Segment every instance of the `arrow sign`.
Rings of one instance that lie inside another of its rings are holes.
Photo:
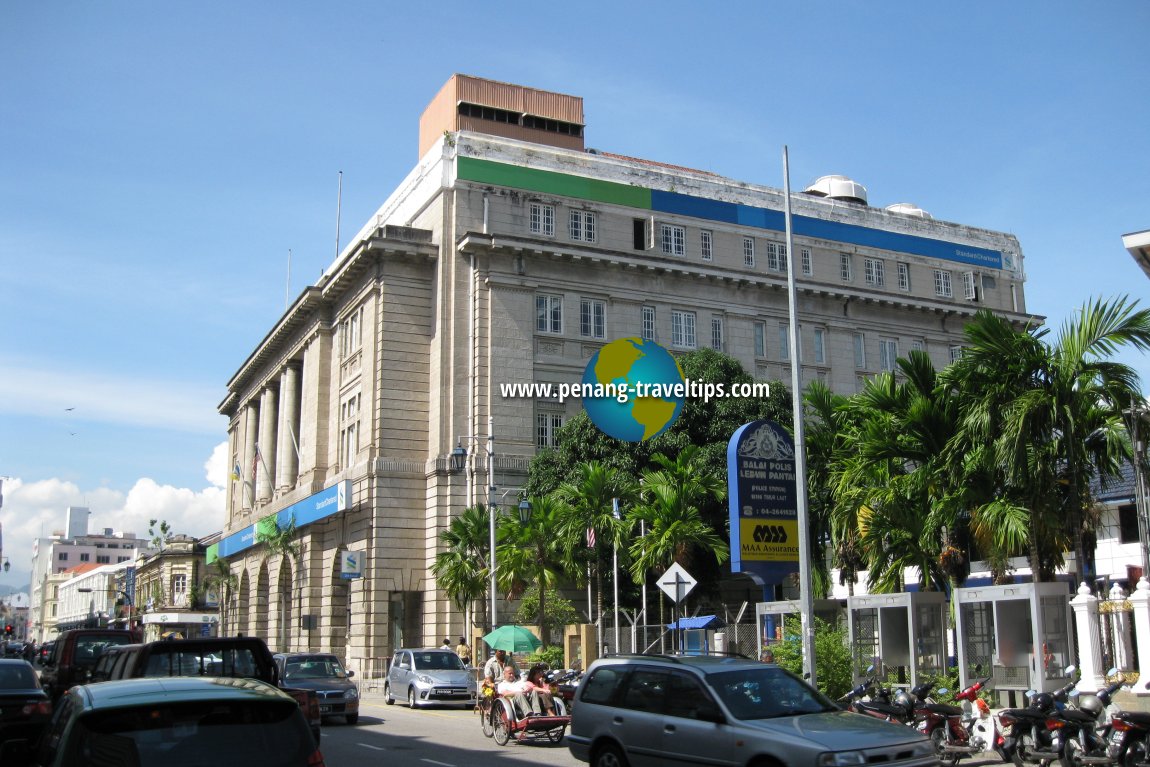
[[[674,563],[659,579],[657,586],[677,604],[683,600],[698,582],[680,564]]]

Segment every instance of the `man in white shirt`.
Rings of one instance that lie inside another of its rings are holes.
[[[539,697],[533,684],[525,680],[519,680],[515,669],[509,665],[504,667],[504,677],[497,687],[497,691],[500,696],[510,698],[515,705],[526,715],[541,713]]]

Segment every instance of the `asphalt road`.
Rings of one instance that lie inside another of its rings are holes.
[[[570,756],[565,737],[558,745],[543,739],[517,743],[513,740],[503,747],[483,735],[477,713],[453,708],[434,708],[410,710],[404,704],[384,705],[382,695],[368,694],[362,699],[359,723],[349,727],[338,720],[324,725],[320,747],[327,767],[361,767],[365,764],[386,764],[390,767],[481,767],[487,765],[547,765],[551,767],[572,767],[583,764]]]

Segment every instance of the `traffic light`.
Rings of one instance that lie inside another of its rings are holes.
[[[4,630],[4,637],[11,637],[14,632],[14,626],[10,623],[5,625]]]

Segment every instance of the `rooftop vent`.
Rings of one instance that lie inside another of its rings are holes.
[[[867,205],[867,192],[865,187],[845,176],[839,175],[827,175],[819,178],[805,189],[804,193],[814,196],[863,204]]]
[[[888,211],[908,216],[924,219],[933,219],[932,215],[919,207],[911,203],[895,203],[884,208]]]

